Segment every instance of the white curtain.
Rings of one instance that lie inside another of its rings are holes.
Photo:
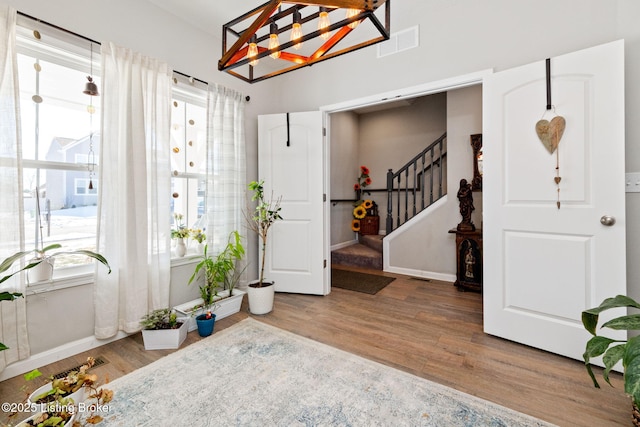
[[[216,254],[223,250],[231,232],[237,230],[242,236],[246,235],[243,212],[246,206],[245,192],[246,186],[246,161],[244,123],[244,103],[242,94],[219,85],[210,84],[208,89],[207,162],[207,243],[209,247],[209,252]]]
[[[16,31],[16,11],[10,7],[0,4],[0,192],[1,196],[0,211],[0,262],[8,256],[24,249],[24,236],[21,162],[22,163],[20,128],[18,73],[15,37]],[[0,341],[10,348],[0,353],[0,372],[8,364],[28,357],[30,352],[27,334],[25,298],[20,298],[11,302],[0,302]],[[19,274],[0,285],[0,291],[25,292],[24,274]]]
[[[102,48],[102,133],[100,163],[101,171],[99,190],[99,251],[105,255],[113,270],[108,276],[104,269],[97,269],[95,296],[95,334],[97,338],[109,338],[120,330],[130,333],[140,329],[139,321],[148,311],[169,306],[170,263],[170,135],[171,69],[167,64],[110,43],[103,43]]]

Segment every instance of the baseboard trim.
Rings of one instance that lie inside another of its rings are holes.
[[[405,268],[393,267],[387,267],[384,271],[390,273],[399,274],[428,279],[450,282],[455,282],[456,278],[456,274],[450,274],[418,270]]]
[[[356,240],[348,241],[336,244],[331,246],[329,250],[333,251],[353,245],[359,243],[357,239]]]
[[[126,337],[130,335],[120,331],[116,336],[103,340],[99,340],[94,337],[89,337],[77,340],[49,350],[33,355],[26,359],[8,365],[0,374],[0,381],[6,380],[44,366],[75,355],[101,346]]]

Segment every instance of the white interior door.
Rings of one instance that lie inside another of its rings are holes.
[[[624,41],[617,41],[551,59],[551,95],[556,114],[566,118],[566,128],[558,146],[559,160],[545,148],[536,135],[535,126],[545,113],[546,97],[545,60],[492,75],[485,79],[483,89],[483,155],[484,286],[484,332],[580,360],[589,336],[582,328],[581,311],[599,305],[604,298],[626,293],[624,169]],[[558,193],[555,181],[557,159],[559,163],[560,210],[556,205]],[[600,223],[603,216],[615,217],[615,224],[607,226]],[[545,118],[550,121],[554,112],[546,112]]]
[[[265,277],[276,282],[276,291],[298,293],[324,295],[329,294],[328,275],[325,262],[324,226],[323,157],[322,112],[304,112],[302,113],[278,114],[259,116],[259,142],[258,146],[259,178],[265,180],[265,194],[277,196],[282,195],[281,212],[283,219],[272,226],[267,244],[267,259],[265,265]]]

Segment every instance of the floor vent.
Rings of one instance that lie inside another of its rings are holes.
[[[74,371],[78,371],[82,365],[78,365],[78,366],[73,367],[65,371],[60,372],[53,375],[51,376],[55,379],[59,379],[64,377],[68,375],[68,373]],[[102,357],[96,357],[94,366],[90,369],[96,368],[97,367],[108,363],[108,361]]]
[[[409,279],[413,280],[417,280],[427,282],[431,282],[432,280],[428,278],[416,277],[412,277]]]

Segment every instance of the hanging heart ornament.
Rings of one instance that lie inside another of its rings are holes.
[[[550,121],[544,119],[540,120],[536,123],[535,128],[537,134],[542,143],[551,155],[556,151],[565,129],[566,123],[565,119],[561,116],[556,116]]]

